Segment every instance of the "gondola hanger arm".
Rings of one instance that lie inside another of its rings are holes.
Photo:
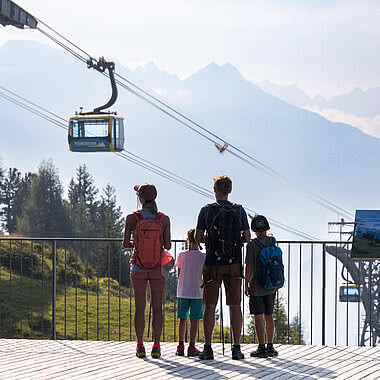
[[[80,112],[80,115],[103,114],[107,114],[111,112],[101,112],[104,110],[113,106],[117,100],[118,96],[118,91],[116,83],[114,74],[115,66],[115,62],[106,61],[104,57],[100,57],[98,61],[93,58],[89,58],[87,61],[87,67],[92,68],[96,70],[101,73],[108,71],[108,75],[111,82],[111,86],[112,92],[110,100],[105,104],[101,106],[97,107],[91,112],[85,112],[87,113]]]

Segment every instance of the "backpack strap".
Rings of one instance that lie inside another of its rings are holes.
[[[262,242],[259,238],[254,239],[255,244],[261,249],[268,247],[276,246],[276,241],[274,237],[272,237],[268,236],[266,240],[266,244]]]
[[[164,213],[160,212],[158,212],[156,216],[156,220],[160,221],[160,223],[165,215]]]
[[[254,240],[255,243],[259,248],[261,250],[265,247],[267,246],[258,238],[257,238],[255,239]]]
[[[242,227],[243,223],[242,222],[242,206],[243,205],[239,204],[234,203],[233,205],[232,203],[232,207],[236,213],[238,209],[239,215],[238,214],[239,218],[240,227]]]
[[[137,222],[143,219],[143,217],[140,211],[136,211],[132,214],[134,214],[137,220]]]
[[[208,216],[211,208],[220,207],[220,205],[216,202],[212,203],[211,203],[206,206],[208,206],[206,215],[205,216],[205,220],[206,230],[212,225],[215,219],[215,214],[213,220],[213,222],[212,220],[211,225],[208,225]]]

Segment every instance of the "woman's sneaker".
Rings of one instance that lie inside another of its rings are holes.
[[[278,351],[275,350],[273,346],[273,345],[268,344],[266,349],[269,357],[277,357],[278,355]]]
[[[136,356],[139,358],[144,358],[146,357],[146,353],[145,348],[143,345],[138,345],[136,349]]]
[[[268,353],[266,348],[259,345],[257,349],[256,350],[251,352],[250,355],[251,357],[266,358],[268,357]]]
[[[177,344],[176,355],[179,356],[184,356],[184,350],[185,352],[184,346],[183,344],[179,344],[178,346]]]
[[[156,358],[157,359],[161,357],[161,353],[160,346],[158,345],[153,345],[153,347],[151,353],[152,358]]]
[[[195,346],[190,346],[188,347],[187,356],[190,357],[194,357],[199,356],[200,352]]]

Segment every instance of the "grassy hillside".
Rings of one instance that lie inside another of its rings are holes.
[[[89,290],[71,287],[57,286],[57,339],[118,340],[135,340],[135,336],[133,324],[134,312],[134,300],[128,288],[120,288],[120,299],[118,283],[111,279],[99,278],[99,291]],[[37,338],[42,339],[51,337],[52,319],[51,301],[52,297],[52,285],[50,279],[40,280],[11,272],[3,267],[0,270],[0,336],[7,338]],[[164,311],[165,313],[164,340],[172,342],[176,331],[177,340],[178,321],[175,317],[175,306],[173,302],[166,302]],[[214,342],[220,341],[220,327],[217,324],[214,335]],[[148,300],[146,311],[146,337],[148,332],[149,304]],[[203,327],[200,323],[200,339],[203,340]],[[229,337],[229,330],[225,329],[226,341]]]

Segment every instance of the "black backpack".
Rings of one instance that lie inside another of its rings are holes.
[[[233,204],[221,205],[217,203],[208,205],[210,208],[214,208],[214,216],[209,226],[207,226],[207,236],[206,245],[207,255],[215,255],[220,264],[231,264],[234,259],[240,259],[241,255],[242,240],[241,235],[242,224],[241,217],[241,205]]]

